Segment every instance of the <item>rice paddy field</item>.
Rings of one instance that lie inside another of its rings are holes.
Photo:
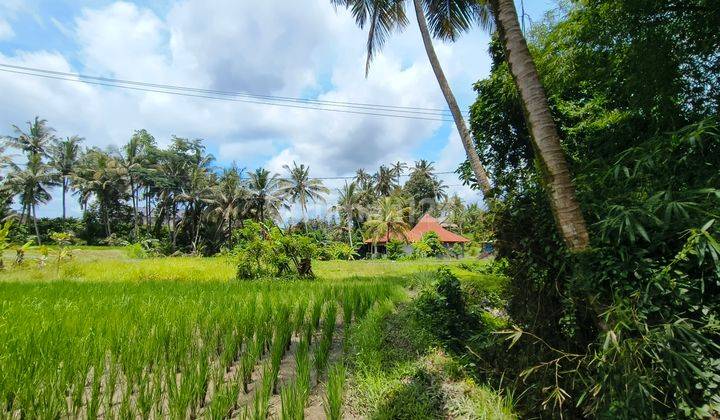
[[[74,260],[55,265],[50,257],[43,268],[32,263],[32,251],[25,267],[8,269],[0,273],[0,418],[222,418],[259,419],[343,418],[352,410],[342,408],[347,385],[353,381],[344,361],[351,355],[349,335],[372,327],[364,324],[368,314],[394,307],[409,298],[405,287],[412,276],[444,264],[439,261],[387,262],[377,261],[336,261],[315,263],[318,279],[305,281],[264,280],[243,283],[234,279],[234,264],[225,258],[167,258],[132,260],[116,249],[76,249]],[[358,417],[378,417],[377,407],[355,412]]]

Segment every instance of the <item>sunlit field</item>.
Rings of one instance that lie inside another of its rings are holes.
[[[84,249],[75,250],[73,260],[56,264],[51,257],[39,268],[34,250],[28,252],[24,267],[8,268],[0,274],[0,416],[14,418],[108,418],[191,418],[294,418],[324,416],[333,405],[339,407],[345,375],[343,356],[351,344],[361,350],[358,341],[370,326],[360,327],[368,311],[387,310],[408,299],[404,288],[421,274],[434,272],[440,265],[458,266],[457,260],[377,261],[318,261],[314,264],[317,280],[280,280],[236,281],[233,260],[224,257],[198,258],[191,257],[131,259],[120,249]],[[356,341],[349,340],[350,331],[358,331]]]
[[[35,260],[40,254],[32,248],[26,255],[28,260],[24,266],[0,273],[0,281],[49,281],[60,280],[93,281],[150,281],[155,280],[176,281],[180,280],[195,281],[235,281],[235,266],[231,259],[224,257],[169,257],[138,259],[130,258],[122,248],[104,249],[97,247],[86,247],[73,250],[73,259],[56,264],[51,254],[43,267],[38,266]],[[463,260],[448,259],[444,260],[429,258],[409,261],[365,260],[349,261],[335,260],[314,262],[313,268],[319,280],[338,280],[355,277],[363,278],[380,276],[401,278],[419,271],[431,271],[442,265],[459,265]],[[10,252],[6,252],[6,260],[10,256]]]

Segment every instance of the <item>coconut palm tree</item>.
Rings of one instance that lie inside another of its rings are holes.
[[[232,230],[236,221],[241,220],[247,206],[247,202],[249,198],[249,193],[242,182],[242,170],[233,165],[231,168],[224,169],[214,190],[211,206],[212,211],[219,217],[218,232],[225,228],[225,240],[232,241]]]
[[[67,191],[70,186],[70,176],[73,173],[78,162],[80,151],[80,144],[85,140],[78,136],[72,136],[62,140],[56,140],[51,147],[51,159],[50,164],[61,178],[62,192],[62,219],[66,220],[66,197]]]
[[[395,29],[402,30],[408,23],[405,11],[405,0],[330,0],[332,4],[350,9],[357,24],[360,28],[368,27],[366,70],[366,76],[369,71],[369,65],[375,53],[384,43],[390,32]],[[471,136],[454,95],[445,76],[436,54],[429,34],[421,0],[412,0],[426,52],[432,68],[451,113],[477,181],[486,196],[491,192],[491,187],[487,173],[480,161]],[[470,0],[461,0],[460,3],[477,3]],[[429,5],[437,2],[430,0],[425,0]],[[432,16],[440,16],[437,12]],[[454,3],[459,0],[455,0],[448,3]]]
[[[329,193],[329,189],[324,186],[321,180],[309,177],[309,167],[303,164],[297,165],[293,160],[293,167],[286,165],[282,166],[288,173],[288,177],[282,180],[282,193],[289,199],[291,203],[299,203],[302,215],[303,224],[305,225],[305,229],[307,232],[307,205],[308,201],[316,202],[320,201],[324,202],[323,195]]]
[[[37,154],[43,157],[48,157],[48,151],[50,147],[55,139],[53,133],[55,130],[47,125],[47,120],[37,117],[32,121],[28,121],[28,131],[26,132],[14,124],[13,128],[18,137],[6,137],[6,143],[10,146],[16,148],[25,152],[28,156]]]
[[[56,175],[50,166],[43,164],[40,153],[30,153],[27,166],[23,169],[16,166],[14,170],[10,172],[6,181],[9,189],[18,195],[23,207],[23,215],[27,209],[28,220],[32,217],[38,243],[41,246],[41,239],[36,216],[36,208],[38,204],[47,203],[51,198],[47,188],[57,185]]]
[[[552,117],[546,95],[519,23],[516,9],[513,0],[412,0],[425,49],[454,119],[475,176],[486,195],[490,190],[490,183],[477,155],[468,132],[433,48],[430,29],[436,37],[453,40],[476,22],[488,29],[494,23],[505,51],[505,56],[522,101],[535,152],[539,160],[558,230],[570,250],[581,251],[589,247],[589,235],[571,179],[568,165],[561,147],[559,134]],[[375,49],[383,44],[389,32],[396,28],[402,29],[407,21],[403,8],[404,0],[331,0],[332,3],[350,8],[357,23],[361,28],[369,23],[368,50],[368,64]]]
[[[333,211],[337,211],[341,221],[343,221],[348,231],[349,243],[351,247],[353,246],[352,233],[356,224],[359,223],[365,211],[365,208],[362,203],[362,196],[358,191],[356,183],[353,182],[349,184],[346,183],[341,189],[337,189],[338,197],[338,202],[332,209]]]
[[[278,174],[273,174],[263,168],[259,168],[249,174],[248,188],[250,196],[250,204],[258,221],[264,222],[266,216],[276,217],[283,203],[284,196],[282,190],[281,179]]]
[[[355,183],[362,188],[364,188],[367,184],[371,184],[372,182],[373,177],[368,172],[361,168],[357,170],[354,179]]]
[[[133,237],[136,241],[139,236],[138,210],[140,197],[139,196],[141,175],[145,166],[145,146],[137,131],[126,144],[122,146],[121,150],[115,151],[115,157],[118,163],[123,169],[130,191],[130,195],[133,211]]]
[[[79,194],[79,200],[82,206],[86,208],[92,197],[97,201],[105,227],[107,237],[112,236],[112,231],[110,221],[110,211],[112,206],[120,200],[126,198],[127,188],[126,181],[127,175],[122,165],[107,152],[94,148],[87,151],[81,158],[72,178],[74,186]]]
[[[582,213],[570,175],[569,167],[560,143],[560,137],[552,116],[545,92],[519,23],[516,9],[513,0],[483,0],[490,6],[496,27],[505,52],[505,56],[522,101],[535,152],[541,164],[542,174],[549,191],[550,201],[557,227],[566,244],[571,251],[580,251],[589,247],[589,236],[585,219]]]
[[[410,207],[405,207],[403,202],[397,198],[392,196],[382,198],[378,203],[376,208],[364,225],[365,236],[372,239],[373,254],[377,253],[377,243],[382,237],[386,242],[399,237],[407,240],[407,232],[411,229],[405,221],[410,211]]]
[[[184,158],[171,150],[163,150],[157,152],[156,162],[146,181],[152,183],[151,192],[156,198],[157,203],[155,208],[156,212],[155,231],[158,232],[163,222],[167,223],[169,238],[174,247],[178,234],[177,224],[178,204],[175,199],[177,195],[181,193],[182,185],[183,180],[187,171],[187,165]]]
[[[435,176],[434,173],[435,171],[434,162],[424,159],[415,162],[414,168],[412,170],[412,174],[417,174],[424,177],[432,178]]]
[[[451,196],[445,198],[441,205],[441,212],[445,217],[445,222],[456,227],[461,235],[464,233],[464,227],[467,216],[467,209],[461,198],[456,193]]]
[[[408,166],[405,162],[398,161],[391,165],[391,171],[393,172],[397,184],[400,184],[400,179],[404,173]]]
[[[395,181],[395,176],[393,170],[383,165],[381,165],[378,170],[378,172],[374,175],[375,187],[377,193],[381,196],[389,196],[392,192],[398,185]]]
[[[188,182],[184,183],[181,193],[175,196],[176,202],[184,203],[185,205],[183,224],[189,223],[192,240],[191,244],[193,253],[197,253],[198,249],[200,233],[202,225],[204,211],[208,204],[212,203],[213,187],[214,180],[204,168],[200,167],[194,167],[189,175]]]

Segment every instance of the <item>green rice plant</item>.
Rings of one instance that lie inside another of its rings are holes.
[[[118,397],[126,395],[125,409],[131,416],[182,418],[205,415],[216,408],[208,390],[211,383],[220,384],[219,371],[227,374],[237,362],[239,373],[232,383],[246,391],[254,369],[265,350],[272,346],[277,335],[275,369],[286,353],[294,331],[301,332],[299,352],[310,345],[317,328],[322,323],[320,353],[329,353],[335,323],[336,299],[359,295],[371,302],[400,296],[398,285],[386,280],[349,280],[344,282],[304,281],[291,282],[261,281],[239,284],[234,282],[209,280],[191,264],[216,264],[200,259],[157,260],[155,270],[143,260],[132,266],[105,260],[101,263],[81,261],[81,256],[67,265],[74,267],[72,280],[23,277],[45,273],[33,267],[16,270],[21,281],[4,278],[0,283],[0,361],[0,418],[11,412],[24,418],[117,417],[120,410]],[[189,270],[201,280],[193,281],[180,276],[179,270]],[[120,282],[104,273],[120,266]],[[212,394],[219,398],[227,384],[221,384]],[[298,390],[310,379],[297,379]],[[310,369],[309,350],[303,365]],[[318,367],[323,365],[324,356],[317,359]]]
[[[354,305],[354,294],[344,293],[342,302],[343,316],[343,323],[347,331],[352,322],[353,313]]]
[[[343,389],[345,381],[345,377],[346,373],[344,364],[342,362],[338,362],[329,369],[327,386],[324,401],[324,407],[327,418],[331,420],[338,420],[342,417],[343,394]]]
[[[262,380],[260,386],[256,389],[253,402],[253,419],[257,420],[266,419],[268,414],[268,406],[273,387],[273,380],[271,376],[271,367],[269,363],[264,363],[262,371]]]
[[[313,364],[315,368],[316,374],[316,383],[319,383],[321,377],[324,373],[326,368],[329,357],[331,346],[331,341],[324,338],[316,345],[315,350],[313,354]]]
[[[104,397],[103,402],[104,408],[104,412],[107,413],[111,412],[113,402],[112,400],[115,393],[118,382],[118,370],[113,361],[112,353],[110,353],[106,362],[108,366],[108,368],[105,375],[106,379]]]
[[[332,340],[332,337],[335,330],[337,318],[337,306],[331,302],[327,307],[325,317],[323,321],[323,326],[322,330],[323,338],[324,339]]]
[[[293,381],[283,387],[281,394],[281,420],[304,420],[304,404],[300,394],[301,392],[297,383]]]
[[[271,352],[270,367],[270,371],[272,386],[272,392],[277,394],[277,381],[283,354],[285,348],[284,343],[281,339],[281,337],[276,337]]]
[[[257,341],[251,340],[246,343],[245,349],[240,358],[240,376],[243,392],[248,394],[248,385],[252,378],[252,373],[257,360],[259,356],[260,346]]]
[[[313,302],[313,305],[311,315],[311,322],[314,328],[318,328],[320,324],[320,320],[322,313],[323,304],[324,302],[318,299]]]
[[[313,340],[313,335],[315,331],[315,328],[313,323],[312,322],[308,322],[305,326],[304,331],[304,336],[303,336],[305,340],[308,344],[311,344]]]
[[[343,325],[344,337],[348,337],[353,317],[353,311],[357,294],[353,294],[345,292],[343,295],[342,305],[343,313]],[[349,340],[343,340],[343,353],[347,353],[349,342]]]
[[[148,372],[141,380],[137,382],[138,391],[136,401],[136,406],[141,417],[144,418],[149,418],[150,412],[155,401],[155,387],[157,386],[155,377],[154,379]]]
[[[95,366],[93,370],[92,379],[90,387],[90,393],[88,397],[87,406],[87,417],[93,419],[97,417],[100,406],[101,398],[100,390],[101,388],[101,372],[99,366]]]
[[[130,385],[123,386],[124,391],[123,391],[120,403],[118,410],[118,418],[126,419],[130,418],[135,417],[132,412],[131,400],[132,392],[132,386]],[[93,419],[98,418],[95,416],[88,416],[88,418]]]
[[[223,373],[217,375],[215,382],[216,385],[215,392],[211,400],[206,415],[210,418],[214,420],[229,418],[231,413],[236,407],[237,400],[241,385],[241,382],[237,380],[231,380],[226,383],[223,383],[224,375]]]
[[[67,412],[70,417],[78,417],[83,404],[83,401],[82,401],[85,389],[86,378],[86,374],[82,371],[78,371],[72,385],[68,391],[70,397],[71,403],[71,411]]]
[[[294,327],[294,333],[299,334],[305,324],[305,320],[308,303],[306,299],[302,299],[298,302],[293,319]]]
[[[271,367],[273,382],[273,393],[277,393],[277,379],[282,359],[291,341],[291,337],[293,329],[291,324],[287,321],[277,325],[271,353]]]
[[[301,339],[295,355],[296,371],[296,382],[298,403],[297,405],[304,408],[306,406],[310,392],[310,368],[309,345],[307,340]]]
[[[301,339],[300,343],[299,343],[295,354],[296,370],[296,379],[299,389],[304,389],[306,393],[309,391],[310,381],[310,369],[309,346],[307,339]]]

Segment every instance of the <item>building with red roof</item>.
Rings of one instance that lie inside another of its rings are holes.
[[[372,238],[364,241],[367,245],[375,242],[379,245],[385,245],[389,240],[394,239],[405,242],[411,243],[420,241],[425,233],[430,232],[435,232],[443,243],[448,247],[457,243],[462,244],[470,242],[470,240],[460,235],[454,233],[442,227],[438,220],[426,213],[411,230],[406,233],[405,238],[400,235],[387,235],[382,238],[378,238],[374,241]]]

